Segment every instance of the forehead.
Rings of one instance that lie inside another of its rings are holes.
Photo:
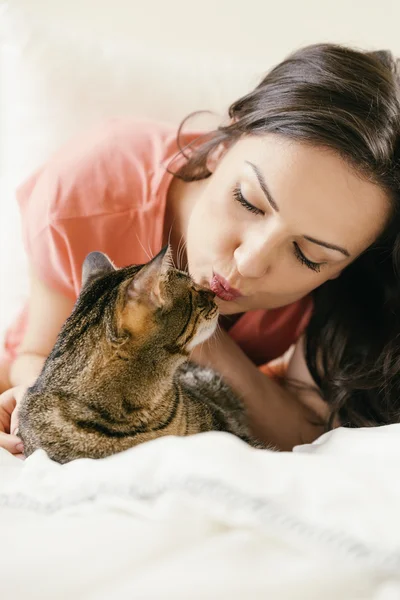
[[[390,212],[389,199],[380,187],[360,176],[348,163],[332,150],[292,140],[276,134],[270,134],[263,136],[242,138],[231,150],[231,157],[240,171],[241,177],[258,187],[255,175],[247,161],[256,164],[262,173],[272,196],[279,208],[282,218],[301,235],[307,235],[347,247],[352,255],[361,252],[377,238],[383,229]]]

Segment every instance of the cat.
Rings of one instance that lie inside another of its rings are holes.
[[[222,430],[232,433],[255,447],[264,447],[249,431],[242,403],[216,373],[188,362],[191,350],[213,334],[217,326],[219,312],[212,292],[195,284],[189,274],[173,267],[170,247],[166,247],[147,264],[117,269],[105,254],[93,251],[84,260],[82,271],[82,288],[71,315],[64,324],[37,380],[25,393],[19,409],[19,434],[23,442],[26,457],[39,448],[44,449],[50,458],[61,463],[82,457],[102,458],[160,436],[171,435],[183,436],[211,430]]]

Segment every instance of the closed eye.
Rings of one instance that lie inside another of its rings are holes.
[[[235,200],[245,208],[245,209],[254,214],[261,215],[265,215],[264,211],[261,210],[250,203],[249,203],[243,195],[239,186],[240,185],[236,185],[233,190],[233,196]]]
[[[248,211],[256,215],[265,215],[264,211],[256,207],[246,200],[242,193],[239,185],[236,185],[233,190],[233,196],[235,200],[240,204]],[[293,242],[294,252],[295,256],[300,263],[315,272],[320,272],[321,266],[326,263],[320,263],[314,262],[309,259],[305,256],[296,242]]]
[[[310,269],[316,272],[320,272],[321,266],[326,263],[320,263],[314,262],[310,260],[305,256],[296,242],[293,242],[294,250],[295,255],[299,262],[303,264]]]

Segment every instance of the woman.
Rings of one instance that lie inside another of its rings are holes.
[[[399,286],[398,273],[400,254],[400,128],[399,81],[394,60],[385,52],[362,53],[329,44],[303,48],[273,69],[254,90],[229,108],[229,122],[205,136],[177,134],[182,150],[176,158],[175,135],[168,127],[150,123],[115,122],[70,145],[54,157],[19,190],[25,242],[31,266],[31,291],[28,308],[10,331],[7,340],[10,385],[19,386],[1,395],[0,444],[17,455],[23,451],[16,436],[10,434],[10,416],[25,387],[36,378],[79,291],[81,263],[89,250],[103,250],[119,265],[143,262],[169,240],[178,262],[186,264],[194,279],[217,293],[225,332],[196,351],[195,360],[213,365],[243,397],[255,433],[283,450],[316,438],[326,427],[376,425],[399,420]],[[285,357],[285,378],[268,377],[257,367],[281,356],[295,343],[294,351]]]

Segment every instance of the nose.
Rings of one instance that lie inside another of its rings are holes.
[[[241,242],[234,252],[234,258],[236,262],[236,267],[241,276],[245,278],[260,278],[269,273],[276,258],[284,236],[284,232],[281,226],[276,223],[270,223],[268,228],[255,232],[250,230],[247,235]]]

